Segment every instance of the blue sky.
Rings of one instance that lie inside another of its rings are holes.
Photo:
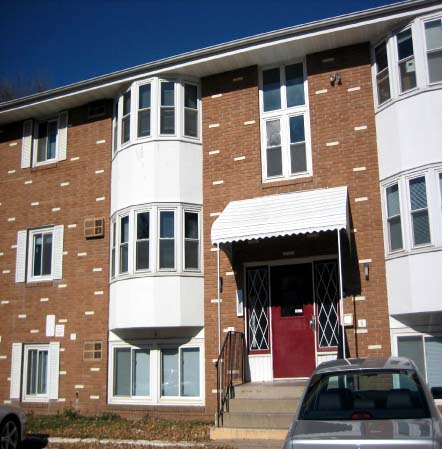
[[[173,55],[240,38],[320,19],[375,7],[396,2],[391,0],[279,0],[275,1],[253,0],[83,0],[0,0],[0,79],[19,81],[24,84],[35,78],[44,80],[51,88],[68,84]]]

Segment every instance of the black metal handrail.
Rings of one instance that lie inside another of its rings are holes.
[[[236,331],[228,331],[217,360],[215,364],[217,371],[217,416],[216,423],[219,428],[223,423],[223,414],[229,411],[229,399],[234,397],[234,386],[243,384],[245,381],[245,339],[243,333]]]

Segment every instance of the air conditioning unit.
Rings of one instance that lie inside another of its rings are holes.
[[[84,224],[84,235],[86,239],[100,238],[104,236],[104,232],[105,218],[92,218],[90,219],[85,219]]]

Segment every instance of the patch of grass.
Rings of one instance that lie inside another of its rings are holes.
[[[43,415],[29,414],[27,418],[27,431],[31,434],[46,434],[52,437],[95,438],[164,440],[171,441],[196,441],[200,442],[209,440],[209,423],[164,420],[148,416],[136,421],[125,419],[113,414],[106,414],[99,416],[84,416],[72,409],[67,409],[62,413],[54,415]]]

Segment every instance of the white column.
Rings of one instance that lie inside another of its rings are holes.
[[[346,358],[345,332],[343,315],[344,313],[343,290],[343,284],[342,265],[341,250],[341,246],[340,229],[337,229],[338,247],[339,274],[339,284],[340,288],[339,292],[340,298],[340,324],[342,327],[342,342],[343,358]]]

